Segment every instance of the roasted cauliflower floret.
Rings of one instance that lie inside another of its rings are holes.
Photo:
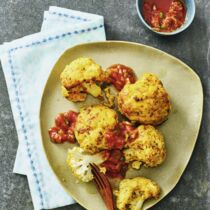
[[[125,116],[132,121],[138,122],[142,124],[146,124],[157,125],[161,123],[166,120],[171,108],[169,97],[160,80],[156,76],[152,74],[147,73],[142,76],[142,78],[133,84],[129,84],[125,85],[123,89],[120,92],[118,96],[118,107],[121,113]]]
[[[95,97],[99,97],[101,94],[101,89],[99,85],[98,84],[102,83],[104,80],[104,73],[101,67],[92,60],[93,59],[87,58],[79,58],[69,63],[71,64],[67,65],[63,71],[60,76],[62,88],[62,95],[69,100],[75,102],[80,101],[84,101],[86,98],[88,93]]]
[[[115,192],[115,193],[117,197],[117,208],[120,210],[128,210],[126,209],[134,210],[138,210],[142,209],[142,206],[145,200],[153,198],[158,198],[160,194],[160,187],[153,181],[149,179],[142,177],[135,177],[137,178],[129,179],[125,179],[120,182],[119,187],[119,191]]]
[[[76,125],[74,130],[75,136],[81,148],[82,148],[87,152],[93,154],[105,149],[108,149],[107,141],[106,140],[104,134],[109,130],[114,128],[118,121],[117,119],[117,115],[115,111],[109,108],[102,105],[94,105],[96,106],[92,106],[85,108],[81,109],[81,110],[77,118]]]
[[[97,165],[98,165],[104,162],[105,160],[103,153],[103,152],[93,155],[92,155],[85,153],[83,149],[78,147],[74,147],[73,149],[69,149],[68,152],[66,161],[74,176],[79,180],[84,182],[88,182],[92,180],[93,179],[93,175],[91,171],[91,169],[89,165],[90,163],[94,163]]]
[[[126,143],[125,148],[123,152],[125,157],[126,162],[132,163],[132,167],[137,169],[140,167],[141,163],[148,167],[154,167],[160,164],[165,160],[166,154],[164,139],[163,135],[156,129],[152,126],[148,125],[142,125],[137,128],[138,132],[138,136],[135,140]]]

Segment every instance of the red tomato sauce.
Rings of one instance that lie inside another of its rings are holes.
[[[108,79],[108,83],[109,83],[113,84],[115,88],[119,91],[126,85],[124,84],[131,83],[135,83],[136,81],[136,77],[134,72],[131,68],[121,64],[117,64],[110,66],[107,70],[109,75]]]
[[[118,123],[116,127],[113,130],[109,131],[105,134],[105,138],[106,138],[108,144],[109,150],[106,151],[106,161],[100,165],[106,168],[106,175],[111,178],[124,178],[129,164],[125,163],[125,162],[123,154],[121,150],[125,145],[127,141],[131,141],[131,140],[136,138],[137,136],[136,128],[130,123],[126,121],[125,121]]]
[[[110,178],[119,178],[121,179],[125,177],[126,172],[128,168],[128,164],[126,163],[125,163],[123,154],[121,150],[107,150],[106,152],[106,156],[107,160],[101,164],[101,166],[106,168],[106,175]]]
[[[69,112],[62,113],[58,115],[55,119],[55,126],[51,127],[48,131],[50,138],[54,143],[62,143],[66,141],[71,143],[75,143],[75,138],[73,130],[74,130],[78,113],[77,113],[73,111],[69,111]]]
[[[164,32],[169,32],[173,31],[182,26],[185,20],[186,14],[186,8],[184,4],[179,0],[145,0],[143,4],[143,6],[142,10],[143,16],[146,22],[157,31]]]
[[[118,123],[114,129],[109,131],[105,133],[105,137],[107,141],[108,146],[110,150],[113,149],[122,149],[127,141],[131,138],[135,138],[135,134],[138,132],[135,132],[135,127],[130,123],[126,121],[125,121]]]

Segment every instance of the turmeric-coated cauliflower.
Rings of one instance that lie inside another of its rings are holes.
[[[114,129],[118,121],[116,112],[113,110],[105,106],[101,105],[93,105],[95,106],[90,106],[86,108],[81,109],[79,114],[77,118],[76,125],[74,131],[75,136],[81,148],[85,151],[90,153],[93,154],[105,149],[108,149],[108,144],[106,139],[105,138],[105,133],[108,131]]]
[[[98,84],[102,83],[103,82],[105,77],[102,69],[100,65],[96,64],[92,59],[88,58],[81,57],[73,61],[68,65],[67,65],[63,71],[60,76],[61,81],[62,95],[69,100],[75,102],[79,101],[83,101],[87,98],[87,94],[91,94],[92,96],[97,97],[101,96],[101,88]]]
[[[125,179],[120,182],[119,187],[119,191],[115,192],[115,193],[117,197],[117,208],[120,210],[128,210],[126,209],[135,210],[141,210],[143,204],[145,200],[152,198],[158,198],[160,194],[160,187],[153,181],[149,179],[142,177],[135,177],[137,178],[129,179]]]
[[[141,163],[148,167],[154,167],[160,164],[165,160],[166,154],[164,139],[163,135],[156,129],[152,126],[148,125],[142,125],[137,128],[138,133],[138,137],[135,139],[131,141],[126,143],[124,151],[123,151],[126,162],[132,163],[132,167],[135,168],[139,168]]]
[[[166,91],[163,86],[162,82],[153,74],[145,73],[140,80],[133,84],[129,84],[125,85],[123,89],[120,92],[118,96],[118,107],[120,112],[132,121],[135,121],[144,124],[157,125],[161,123],[166,120],[171,108],[169,97]]]
[[[92,180],[93,179],[93,175],[91,171],[91,169],[89,165],[91,163],[95,163],[97,166],[105,161],[105,157],[103,154],[103,152],[93,155],[86,154],[83,149],[78,147],[74,147],[73,149],[69,149],[68,152],[66,161],[74,176],[79,180],[84,182],[88,182]]]

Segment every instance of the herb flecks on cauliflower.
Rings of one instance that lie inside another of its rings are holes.
[[[85,153],[83,149],[78,147],[73,147],[75,148],[71,149],[68,150],[67,159],[66,161],[74,176],[79,180],[84,182],[88,182],[92,180],[93,178],[93,177],[89,163],[94,163],[97,165],[98,165],[105,161],[105,157],[103,154],[103,152],[92,155]]]
[[[81,109],[77,119],[76,124],[74,131],[75,136],[81,148],[86,152],[93,154],[95,154],[103,150],[105,150],[109,148],[108,143],[105,137],[105,133],[109,131],[110,130],[114,129],[118,121],[117,114],[114,110],[109,108],[102,105],[95,105],[84,108]]]
[[[102,93],[101,94],[101,89],[100,85],[104,82],[105,78],[104,72],[101,67],[101,66],[96,63],[91,59],[89,58],[82,57],[72,61],[72,62],[65,67],[60,76],[62,89],[62,95],[69,100],[74,102],[83,101],[86,99],[88,93],[95,97],[100,97]]]

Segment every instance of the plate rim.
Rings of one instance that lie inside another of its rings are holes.
[[[154,204],[155,205],[150,206],[144,210],[151,208],[162,200],[172,192],[180,180],[188,165],[195,149],[195,146],[200,132],[203,114],[204,100],[204,95],[202,82],[198,74],[188,65],[178,58],[164,51],[154,47],[136,42],[127,41],[115,40],[109,40],[105,41],[100,41],[77,44],[63,51],[59,57],[54,64],[52,68],[42,89],[41,97],[39,103],[38,117],[39,121],[38,125],[40,138],[43,152],[45,157],[52,172],[56,178],[58,182],[65,191],[70,196],[79,204],[83,207],[86,208],[84,203],[74,196],[68,191],[66,187],[63,186],[62,182],[57,175],[51,165],[45,148],[43,139],[42,128],[41,123],[42,125],[41,116],[42,106],[44,95],[49,79],[50,78],[55,67],[60,60],[66,53],[68,51],[83,46],[102,44],[124,44],[138,46],[157,51],[167,56],[181,64],[181,65],[186,67],[187,71],[190,71],[193,75],[199,82],[201,90],[201,109],[199,118],[198,129],[195,137],[196,139],[192,146],[192,151],[187,162],[186,161],[186,166],[183,171],[181,175],[174,184],[174,185],[168,193],[163,197],[159,199],[158,198]],[[93,209],[88,209],[91,210],[95,210]]]

